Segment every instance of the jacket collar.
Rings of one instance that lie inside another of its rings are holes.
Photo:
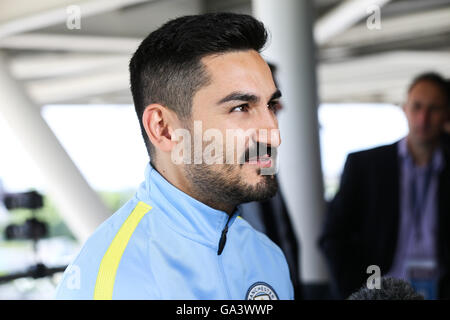
[[[438,173],[443,169],[444,165],[444,158],[442,148],[439,146],[433,153],[431,160],[429,164],[434,172],[438,172]],[[407,161],[412,166],[414,166],[413,159],[407,145],[407,137],[402,138],[398,143],[398,153],[402,161]]]
[[[159,209],[155,214],[160,214],[167,224],[178,233],[190,239],[204,244],[217,249],[219,241],[222,231],[227,223],[229,216],[226,212],[212,208],[197,200],[177,188],[168,181],[149,163],[146,168],[145,173],[145,182],[142,183],[137,193],[137,196],[139,200]],[[239,214],[237,209],[232,215],[228,224],[229,228]]]

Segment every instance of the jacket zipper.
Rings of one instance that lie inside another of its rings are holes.
[[[226,278],[222,262],[222,258],[221,253],[222,253],[225,246],[227,240],[226,235],[228,231],[228,225],[232,217],[232,215],[230,215],[227,220],[225,227],[223,228],[219,242],[217,254],[218,258],[218,262],[220,271],[222,275],[222,279],[228,296],[228,299],[231,299],[231,295],[230,292]]]
[[[217,255],[221,255],[222,252],[225,246],[225,245],[227,238],[226,236],[228,231],[228,225],[233,215],[229,215],[225,226],[223,230],[222,231],[218,246],[218,250]]]

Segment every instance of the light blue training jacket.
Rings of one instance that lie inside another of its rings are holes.
[[[65,271],[57,289],[56,299],[264,299],[293,299],[293,289],[290,279],[288,266],[282,251],[265,235],[255,230],[243,219],[239,217],[239,208],[230,216],[224,212],[212,208],[196,200],[175,187],[164,178],[149,164],[145,172],[145,180],[140,186],[135,196],[103,223],[97,229],[84,245],[78,255]]]

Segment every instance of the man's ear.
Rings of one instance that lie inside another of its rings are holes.
[[[176,116],[174,112],[163,106],[159,104],[149,104],[145,109],[142,116],[142,122],[145,129],[147,135],[151,143],[158,149],[164,152],[170,152],[176,143],[172,141],[171,136],[174,130],[174,123]]]
[[[406,103],[405,101],[402,105],[402,107],[401,107],[404,113],[406,114],[407,101]]]

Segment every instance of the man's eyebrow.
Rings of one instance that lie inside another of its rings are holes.
[[[270,101],[280,98],[282,95],[281,91],[278,88],[272,95],[270,99],[268,100]]]
[[[248,102],[255,103],[259,102],[260,98],[254,94],[242,92],[233,92],[222,99],[216,104],[220,104],[231,101],[244,101]],[[277,89],[272,95],[269,101],[276,99],[281,97],[281,91]]]
[[[220,104],[231,101],[245,101],[255,103],[259,101],[259,97],[255,96],[257,95],[241,92],[233,92],[228,95],[220,100],[217,104]]]

